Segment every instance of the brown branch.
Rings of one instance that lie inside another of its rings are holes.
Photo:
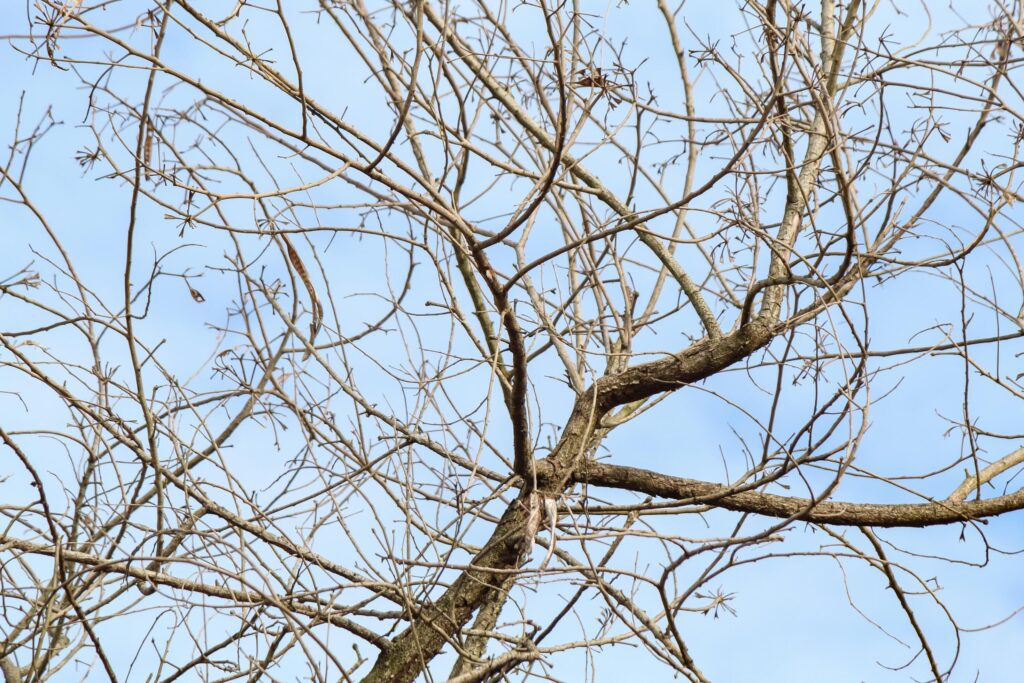
[[[876,527],[922,527],[976,521],[1024,508],[1024,489],[1014,493],[989,499],[964,502],[950,501],[935,501],[917,504],[876,504],[828,501],[815,504],[808,498],[782,496],[752,491],[734,492],[730,486],[668,475],[638,468],[589,461],[577,476],[579,482],[594,485],[627,490],[654,496],[778,518],[794,517],[803,521],[825,524]]]
[[[267,605],[343,628],[383,650],[390,646],[388,639],[357,623],[333,613],[325,606],[316,606],[288,598],[282,598],[252,589],[238,589],[181,578],[138,566],[127,560],[106,559],[87,553],[56,547],[51,544],[40,544],[0,534],[0,551],[18,550],[27,553],[54,557],[59,555],[64,561],[93,567],[97,572],[122,575],[153,584],[227,600],[231,604]]]

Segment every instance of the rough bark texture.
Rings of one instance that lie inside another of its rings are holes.
[[[577,478],[577,472],[595,446],[594,437],[601,419],[613,408],[702,380],[742,359],[771,340],[774,325],[762,318],[730,334],[713,341],[701,340],[677,355],[634,366],[616,375],[602,377],[578,398],[557,445],[550,455],[537,463],[538,490],[551,494],[563,493]],[[521,538],[525,519],[525,508],[522,495],[508,507],[485,548],[472,562],[473,568],[462,573],[437,601],[412,617],[412,624],[392,642],[391,647],[379,657],[364,683],[408,683],[416,679],[426,663],[432,660],[505,580],[507,571],[517,568],[523,559]]]
[[[780,518],[790,518],[823,524],[886,527],[921,527],[979,520],[1019,509],[1024,505],[1024,490],[990,499],[962,502],[951,500],[914,504],[874,504],[831,501],[814,501],[808,498],[790,497],[751,491],[736,492],[724,485],[677,477],[638,468],[591,462],[581,468],[578,479],[590,485],[613,487],[660,497],[711,505],[719,508]]]

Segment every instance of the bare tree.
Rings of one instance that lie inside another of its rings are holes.
[[[961,4],[758,0],[729,3],[314,0],[28,1],[0,10],[10,62],[46,86],[6,100],[8,152],[0,167],[4,244],[0,289],[2,671],[6,683],[50,680],[593,680],[623,652],[644,676],[713,680],[722,662],[694,643],[723,640],[762,594],[736,596],[730,586],[781,561],[793,571],[876,578],[849,590],[851,619],[878,620],[877,650],[850,652],[858,660],[884,659],[899,678],[950,680],[966,630],[939,576],[1015,550],[989,518],[1023,509],[1019,340],[1024,334],[1020,213],[1024,8],[1019,0]],[[775,615],[760,625],[813,640],[849,638]],[[906,645],[904,661],[893,664],[886,642]]]

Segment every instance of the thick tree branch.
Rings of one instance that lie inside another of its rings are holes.
[[[989,499],[964,502],[951,500],[914,504],[876,504],[830,501],[815,504],[809,499],[748,491],[733,493],[731,488],[725,485],[672,476],[638,468],[589,461],[576,477],[587,484],[628,490],[649,495],[709,505],[735,511],[780,518],[793,517],[805,521],[823,524],[880,527],[922,527],[976,521],[1024,508],[1024,488],[1014,493]]]

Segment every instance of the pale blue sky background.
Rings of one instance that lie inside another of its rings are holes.
[[[925,676],[920,664],[895,672],[916,650],[915,638],[880,576],[851,561],[840,567],[831,558],[771,560],[730,572],[721,582],[739,616],[687,616],[685,637],[704,673],[715,682],[904,681]],[[5,146],[24,91],[24,120],[36,121],[50,106],[60,124],[35,150],[26,186],[74,258],[79,273],[100,298],[119,298],[126,207],[126,188],[82,172],[72,156],[89,138],[81,125],[86,95],[73,75],[25,60],[9,47],[0,47],[0,130]],[[959,436],[943,436],[947,425],[939,416],[960,414],[963,363],[949,356],[925,359],[874,387],[874,398],[894,388],[871,412],[871,425],[857,464],[892,475],[921,471],[960,452]],[[615,461],[713,481],[725,480],[719,450],[738,447],[735,434],[755,434],[752,424],[699,390],[680,392],[607,441]],[[993,552],[985,569],[916,559],[911,563],[923,578],[940,577],[943,597],[964,628],[974,628],[1003,618],[1024,604],[1023,557]],[[198,310],[179,280],[161,287],[142,333],[179,341],[164,348],[162,358],[185,377],[194,371],[215,339],[208,326],[234,295],[229,284],[208,270],[192,282],[208,301]],[[921,274],[867,295],[885,298],[873,311],[872,338],[875,349],[906,344],[911,335],[935,323],[940,307],[957,304],[956,291],[947,284]],[[992,631],[963,635],[960,661],[951,681],[1016,681],[1024,670],[1024,615]],[[6,277],[33,260],[54,255],[23,208],[0,204],[0,278]],[[981,545],[969,529],[962,543],[960,526],[927,530],[882,531],[881,537],[925,555],[940,552],[974,562],[984,559]],[[145,612],[133,622],[100,625],[100,637],[118,644],[111,652],[121,673],[143,648],[129,681],[144,681],[153,661],[148,638],[161,642],[162,623],[150,634],[132,629],[152,619]],[[245,458],[246,485],[258,489],[275,476],[283,455],[267,445],[266,435],[251,427],[236,438],[229,457]],[[670,680],[642,651],[621,648],[598,660],[597,681]],[[972,383],[972,405],[989,430],[1020,432],[1022,410],[981,382]],[[320,90],[327,103],[347,106],[352,121],[381,136],[391,119],[362,108],[358,87],[340,91]],[[157,207],[144,209],[138,253],[176,241],[177,230]],[[223,248],[215,235],[187,231],[185,241],[196,244],[168,261],[179,272],[194,262],[211,263]],[[1015,552],[1024,546],[1024,522],[1019,514],[991,520],[985,530],[993,546]],[[11,394],[0,396],[0,418],[7,430],[46,425],[50,415],[38,409],[26,411]],[[368,241],[338,259],[352,274],[351,295],[359,290],[358,279],[380,268],[377,248]],[[941,612],[921,600],[918,617],[931,635],[940,662],[947,663],[952,642]],[[718,3],[693,2],[687,16],[697,30],[730,32]],[[837,498],[895,502],[894,491],[851,479],[840,488]],[[620,10],[608,30],[635,36],[636,50],[642,50],[647,26],[636,22],[629,10]],[[0,33],[22,32],[24,4],[10,0],[0,6]],[[0,390],[18,392],[34,408],[47,400],[11,373],[0,370]],[[323,72],[307,71],[308,83],[329,82],[339,66],[326,45],[307,46],[324,53]],[[786,551],[818,548],[825,539],[797,528],[787,534]],[[346,298],[346,315],[354,320],[371,319],[379,304],[363,298]],[[171,43],[172,59],[183,68],[204,71],[203,56]],[[746,393],[748,378],[741,370],[715,379],[715,390]],[[860,610],[911,646],[891,640],[849,606],[846,588]],[[208,79],[228,78],[240,94],[249,94],[247,81],[209,67]],[[1003,363],[1019,367],[1022,344],[1003,347]],[[652,56],[641,72],[652,78],[670,66]],[[934,495],[946,495],[959,481],[960,473],[946,474]],[[564,681],[579,679],[567,659],[553,672]],[[18,498],[14,478],[0,485],[0,500]],[[946,217],[951,222],[976,220],[951,203]],[[680,520],[680,533],[708,533],[694,520]],[[53,481],[66,462],[40,444],[40,452],[53,457]],[[708,516],[713,527],[734,522],[735,514]],[[283,440],[285,454],[298,447],[293,433]],[[7,454],[0,458],[0,473],[14,472]],[[298,671],[278,673],[281,680],[305,680]],[[15,311],[0,300],[0,318]],[[57,680],[76,680],[71,666]],[[925,344],[939,337],[925,335],[913,343]],[[988,444],[1008,450],[1015,444]],[[886,27],[880,15],[872,25]],[[262,101],[269,111],[279,103]]]

